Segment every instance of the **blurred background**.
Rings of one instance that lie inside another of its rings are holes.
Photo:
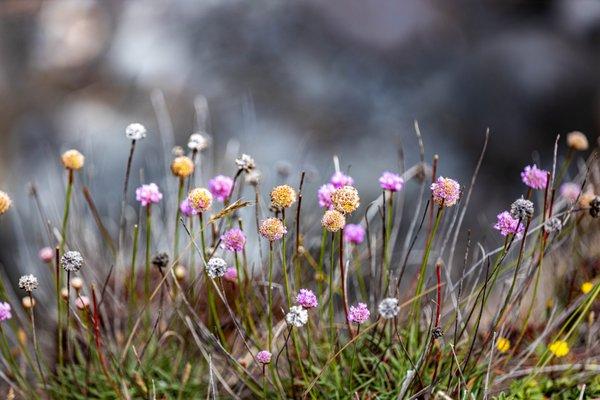
[[[266,175],[266,185],[277,179],[273,170],[289,170],[292,183],[303,168],[310,172],[312,192],[333,173],[332,154],[339,155],[341,169],[349,170],[366,200],[379,194],[376,179],[383,170],[399,171],[398,148],[402,145],[407,167],[419,160],[413,122],[419,120],[428,159],[440,153],[439,174],[455,177],[467,185],[489,126],[492,136],[473,203],[477,205],[471,219],[490,227],[499,209],[503,209],[523,191],[518,174],[525,164],[536,162],[550,169],[555,135],[579,129],[595,142],[600,130],[600,1],[590,0],[449,2],[445,0],[353,0],[249,1],[233,0],[127,1],[17,1],[0,2],[0,188],[10,193],[23,218],[0,231],[0,261],[8,265],[13,243],[27,234],[26,217],[35,215],[28,194],[28,182],[36,182],[52,220],[60,217],[65,185],[58,154],[69,147],[79,148],[87,157],[84,180],[90,185],[102,212],[118,209],[128,143],[124,138],[124,127],[135,120],[147,126],[150,137],[139,144],[134,171],[146,165],[145,180],[159,179],[172,145],[185,146],[190,133],[203,128],[213,137],[214,155],[229,154],[230,158],[213,157],[212,162],[220,173],[234,173],[233,156],[242,152],[253,155]],[[141,180],[136,172],[133,187]]]

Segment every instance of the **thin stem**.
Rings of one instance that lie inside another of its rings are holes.
[[[46,381],[41,365],[39,351],[39,346],[37,338],[35,323],[34,312],[34,300],[31,292],[27,292],[29,297],[31,306],[30,309],[30,318],[32,326],[32,331],[33,341],[35,353],[36,361],[39,372],[43,382],[45,388],[47,385]]]
[[[174,257],[174,260],[178,260],[179,252],[179,221],[181,213],[180,206],[183,198],[184,190],[184,178],[179,178],[179,184],[177,201],[176,208],[175,228],[174,237],[174,249],[173,253]]]
[[[349,317],[349,311],[347,297],[346,281],[344,261],[343,230],[344,229],[340,229],[339,240],[339,257],[341,280],[341,287],[344,310],[346,322],[348,329],[350,337],[353,338],[354,336],[352,328],[350,324]]]
[[[147,302],[149,300],[150,292],[150,275],[151,253],[151,203],[149,203],[146,208],[146,238],[145,261],[145,265],[144,288],[144,295]]]
[[[273,313],[272,306],[272,294],[273,272],[273,242],[269,240],[269,260],[268,283],[268,308],[267,312],[268,318],[268,348],[270,352],[272,349],[273,328],[273,324],[272,313]]]
[[[68,178],[64,208],[62,226],[61,232],[60,251],[62,253],[67,240],[67,236],[68,220],[70,211],[70,207],[72,191],[74,178],[74,173],[72,169],[68,169]]]

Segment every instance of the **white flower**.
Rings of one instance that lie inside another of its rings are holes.
[[[227,270],[227,265],[226,261],[221,258],[217,257],[212,257],[207,263],[206,267],[206,271],[208,275],[211,279],[224,276]]]
[[[68,251],[61,257],[61,261],[60,263],[62,267],[65,271],[72,272],[76,272],[80,270],[83,265],[83,258],[79,252],[75,251]]]
[[[188,142],[188,147],[190,150],[201,151],[205,149],[209,146],[209,141],[208,137],[200,133],[193,133],[195,134],[190,135]]]
[[[37,279],[34,275],[30,274],[29,275],[25,275],[20,278],[18,283],[19,287],[20,288],[27,292],[31,292],[38,288],[39,283]]]
[[[386,319],[390,319],[396,317],[399,311],[398,299],[394,298],[385,298],[379,303],[378,310],[382,318]]]
[[[300,306],[292,306],[289,311],[286,315],[285,319],[288,325],[291,325],[297,327],[301,327],[308,322],[308,313],[305,309]]]
[[[239,169],[241,169],[245,171],[246,172],[253,170],[256,166],[255,162],[253,158],[246,154],[242,154],[241,158],[236,159],[235,162]]]
[[[133,140],[138,140],[142,139],[146,137],[147,130],[146,129],[142,124],[138,123],[130,123],[126,128],[125,133],[127,138]]]

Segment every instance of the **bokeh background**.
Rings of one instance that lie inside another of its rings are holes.
[[[399,170],[398,149],[402,144],[407,167],[419,160],[413,122],[419,120],[428,158],[440,153],[439,173],[469,181],[488,126],[492,135],[469,220],[490,227],[497,213],[522,192],[517,174],[526,163],[537,162],[550,168],[554,138],[573,130],[584,131],[594,143],[600,131],[600,2],[592,0],[522,1],[350,0],[248,1],[238,0],[124,1],[16,1],[0,2],[0,187],[11,194],[21,214],[0,231],[0,261],[6,266],[14,261],[17,241],[26,237],[33,206],[27,195],[29,182],[35,182],[52,218],[59,218],[65,189],[57,156],[71,146],[81,149],[88,159],[84,178],[91,185],[102,213],[117,209],[128,144],[124,139],[124,126],[135,120],[147,126],[151,136],[139,145],[135,171],[144,166],[146,180],[161,173],[171,145],[184,145],[190,133],[203,128],[213,137],[213,164],[221,173],[233,174],[232,156],[242,152],[254,155],[269,182],[277,179],[274,169],[288,169],[295,181],[300,170],[310,171],[312,191],[333,172],[332,154],[339,154],[341,167],[351,173],[365,198],[377,196],[376,178],[384,170]]]

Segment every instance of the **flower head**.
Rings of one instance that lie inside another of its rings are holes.
[[[221,258],[217,257],[213,257],[207,262],[206,269],[208,276],[212,279],[219,277],[223,277],[227,270],[227,265],[226,261]]]
[[[227,176],[219,175],[209,180],[208,185],[210,191],[215,198],[220,201],[224,201],[230,197],[234,184],[233,179]]]
[[[269,364],[271,361],[272,355],[269,351],[263,350],[259,352],[258,352],[256,356],[256,359],[259,363],[264,364]]]
[[[600,214],[600,198],[599,196],[595,196],[592,200],[589,201],[589,210],[590,214],[593,218],[597,218]]]
[[[232,267],[228,267],[223,277],[226,280],[233,283],[236,283],[238,279],[237,271],[236,268]]]
[[[549,351],[552,353],[557,357],[562,357],[566,356],[569,352],[569,348],[568,343],[564,340],[557,340],[553,342],[548,346]]]
[[[308,321],[308,313],[303,307],[299,306],[292,306],[287,314],[286,313],[285,319],[287,324],[293,326],[297,327],[301,327],[305,325]]]
[[[387,319],[395,318],[398,314],[400,309],[398,299],[394,298],[384,298],[378,306],[378,311],[382,318]]]
[[[198,214],[198,210],[197,212],[191,205],[187,197],[180,203],[180,210],[183,215],[187,217],[193,216]]]
[[[232,228],[224,233],[221,237],[221,247],[230,251],[235,252],[239,252],[243,250],[246,242],[246,236],[242,230],[238,228]]]
[[[344,228],[346,220],[344,214],[336,210],[327,210],[324,214],[321,221],[323,227],[327,229],[330,232],[336,232],[343,228]]]
[[[51,247],[43,247],[43,248],[39,250],[38,255],[41,261],[47,263],[51,262],[54,258],[55,252]]]
[[[39,285],[38,280],[34,275],[30,274],[28,275],[24,275],[20,277],[18,284],[19,288],[27,292],[31,292],[37,289]]]
[[[205,149],[209,146],[209,138],[201,133],[194,133],[190,135],[188,142],[188,148],[193,151],[201,151]]]
[[[177,265],[176,267],[175,265],[174,272],[175,278],[179,281],[180,281],[184,280],[187,274],[187,269],[182,265]]]
[[[521,198],[514,201],[511,206],[510,211],[511,216],[516,219],[524,221],[533,217],[534,211],[534,206],[532,201],[522,198]]]
[[[592,282],[586,281],[588,282],[584,282],[581,286],[581,292],[584,294],[588,294],[593,288],[594,284]]]
[[[210,191],[204,188],[195,188],[190,192],[188,196],[188,200],[191,206],[198,212],[204,212],[210,209],[211,205],[212,205],[213,197]]]
[[[296,297],[296,302],[305,309],[309,309],[314,308],[318,306],[318,301],[316,296],[311,290],[305,289],[300,289]]]
[[[370,313],[365,303],[359,303],[355,306],[350,306],[350,311],[348,317],[349,321],[357,324],[361,324],[367,321],[370,317]]]
[[[287,234],[287,230],[285,226],[281,220],[277,218],[269,218],[262,221],[259,230],[260,234],[271,242],[282,239],[283,235]]]
[[[359,224],[347,224],[344,228],[344,241],[354,244],[359,244],[363,242],[365,235],[365,231],[363,227]]]
[[[337,189],[341,188],[345,186],[353,186],[354,182],[353,178],[343,173],[338,171],[333,174],[330,180],[330,183]]]
[[[253,186],[257,186],[260,182],[261,178],[261,172],[257,170],[253,170],[245,174],[245,182]]]
[[[433,201],[440,206],[448,207],[452,206],[456,204],[460,196],[460,186],[458,182],[450,178],[446,178],[439,176],[435,183],[431,184],[431,188],[433,196]]]
[[[497,350],[501,353],[506,353],[509,349],[510,351],[510,346],[511,344],[509,339],[503,337],[499,337],[496,342],[496,346]]]
[[[571,148],[578,151],[586,151],[589,147],[589,143],[586,135],[578,131],[574,131],[567,134],[567,145]]]
[[[145,184],[141,186],[136,189],[136,200],[140,202],[143,207],[145,207],[151,204],[155,204],[159,203],[163,196],[158,187],[154,182],[149,184]]]
[[[152,259],[152,265],[160,269],[167,267],[169,263],[169,255],[165,252],[160,252],[155,255]]]
[[[70,283],[71,287],[77,291],[79,291],[83,288],[84,280],[79,277],[75,277],[71,279]]]
[[[256,166],[254,159],[250,156],[246,154],[242,154],[241,158],[236,159],[235,162],[239,169],[240,169],[247,173],[254,169]]]
[[[333,205],[336,210],[345,214],[351,213],[359,207],[360,203],[360,198],[356,189],[352,186],[345,186],[338,189],[331,195],[331,200]]]
[[[552,217],[544,222],[544,224],[543,228],[546,233],[559,232],[562,228],[562,221],[557,217]]]
[[[22,298],[22,304],[23,308],[28,309],[29,309],[33,308],[36,304],[36,300],[33,298],[29,296],[26,296]]]
[[[79,151],[72,149],[62,153],[61,160],[65,168],[71,170],[78,170],[82,168],[84,164],[85,158]]]
[[[177,177],[181,178],[185,178],[189,176],[193,173],[195,165],[193,161],[189,157],[185,156],[178,156],[172,161],[171,166],[171,170],[173,174]]]
[[[281,209],[290,207],[296,201],[297,197],[296,193],[294,189],[288,185],[281,185],[273,188],[270,194],[272,206]]]
[[[317,194],[318,201],[320,206],[326,208],[331,209],[333,206],[331,199],[331,196],[336,189],[333,184],[329,183],[321,186],[318,191]]]
[[[392,192],[396,192],[402,190],[404,184],[404,180],[397,174],[391,172],[385,171],[379,179],[379,183],[381,188],[388,191]]]
[[[516,234],[518,239],[524,230],[523,222],[519,223],[519,220],[512,217],[509,212],[505,211],[497,215],[497,222],[494,226],[495,229],[499,230],[502,236],[506,236],[510,234]]]
[[[126,137],[131,140],[138,140],[142,139],[146,137],[147,131],[145,127],[142,124],[138,123],[132,123],[126,126],[125,133]]]
[[[79,310],[83,310],[90,306],[90,302],[89,297],[81,295],[83,296],[78,296],[75,300],[75,305]]]
[[[12,318],[11,309],[11,307],[9,303],[4,302],[0,302],[0,322],[5,321]]]
[[[0,191],[0,215],[1,215],[8,211],[11,206],[12,202],[10,198],[6,192]]]
[[[63,269],[68,272],[78,272],[83,265],[84,260],[81,254],[77,251],[66,251],[61,258],[60,263]]]
[[[573,182],[567,182],[562,184],[560,188],[560,194],[567,202],[572,203],[576,202],[581,192],[581,186]]]
[[[548,172],[540,169],[534,164],[533,166],[526,166],[521,174],[521,178],[524,184],[528,186],[533,189],[544,189],[546,188],[548,176],[547,177]]]

